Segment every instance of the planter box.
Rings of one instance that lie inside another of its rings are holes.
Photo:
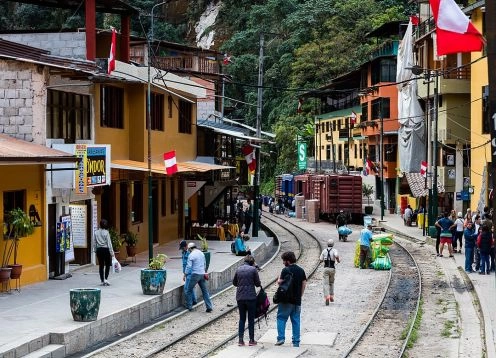
[[[167,273],[165,269],[160,270],[142,269],[140,278],[143,294],[148,295],[160,295],[163,293],[166,281]]]

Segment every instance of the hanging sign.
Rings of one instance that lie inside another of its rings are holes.
[[[297,145],[298,165],[298,169],[301,170],[306,170],[307,166],[307,143],[305,142],[298,142]]]

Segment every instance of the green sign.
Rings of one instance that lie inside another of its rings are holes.
[[[305,142],[298,142],[297,145],[298,165],[298,169],[301,170],[306,170],[307,166],[307,143]]]

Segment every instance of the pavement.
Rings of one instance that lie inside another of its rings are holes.
[[[81,351],[104,340],[110,339],[119,333],[129,331],[168,313],[181,310],[183,300],[182,261],[177,241],[154,247],[154,253],[164,253],[170,258],[166,264],[167,280],[163,295],[143,295],[140,283],[140,271],[148,265],[148,252],[137,254],[135,262],[125,262],[120,273],[111,273],[109,279],[110,287],[101,287],[97,266],[89,265],[75,269],[71,268],[72,277],[62,280],[51,280],[22,287],[20,291],[0,292],[0,358],[27,357],[61,357]],[[211,254],[209,289],[211,293],[229,285],[236,269],[242,262],[243,258],[233,255],[230,249],[231,241],[209,241],[209,250]],[[77,322],[73,320],[70,307],[69,292],[73,288],[101,288],[101,301],[97,320],[92,322]],[[273,240],[260,230],[258,238],[251,238],[248,245],[257,261],[261,262],[271,254],[273,247]]]

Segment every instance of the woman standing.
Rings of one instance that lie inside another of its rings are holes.
[[[102,286],[110,286],[108,279],[109,274],[112,263],[111,257],[114,257],[114,253],[108,228],[108,224],[107,220],[103,219],[100,222],[100,228],[94,232],[94,244],[93,246],[97,256],[99,263],[99,273]],[[104,266],[105,268],[105,277],[104,274]]]
[[[244,264],[237,269],[233,281],[233,285],[237,287],[236,297],[239,313],[239,325],[238,323],[239,346],[244,346],[244,332],[247,315],[248,317],[249,341],[249,346],[254,346],[258,344],[254,339],[254,325],[256,310],[256,298],[257,296],[255,287],[261,287],[260,279],[256,268],[254,267],[255,263],[253,256],[247,255],[244,260]]]

